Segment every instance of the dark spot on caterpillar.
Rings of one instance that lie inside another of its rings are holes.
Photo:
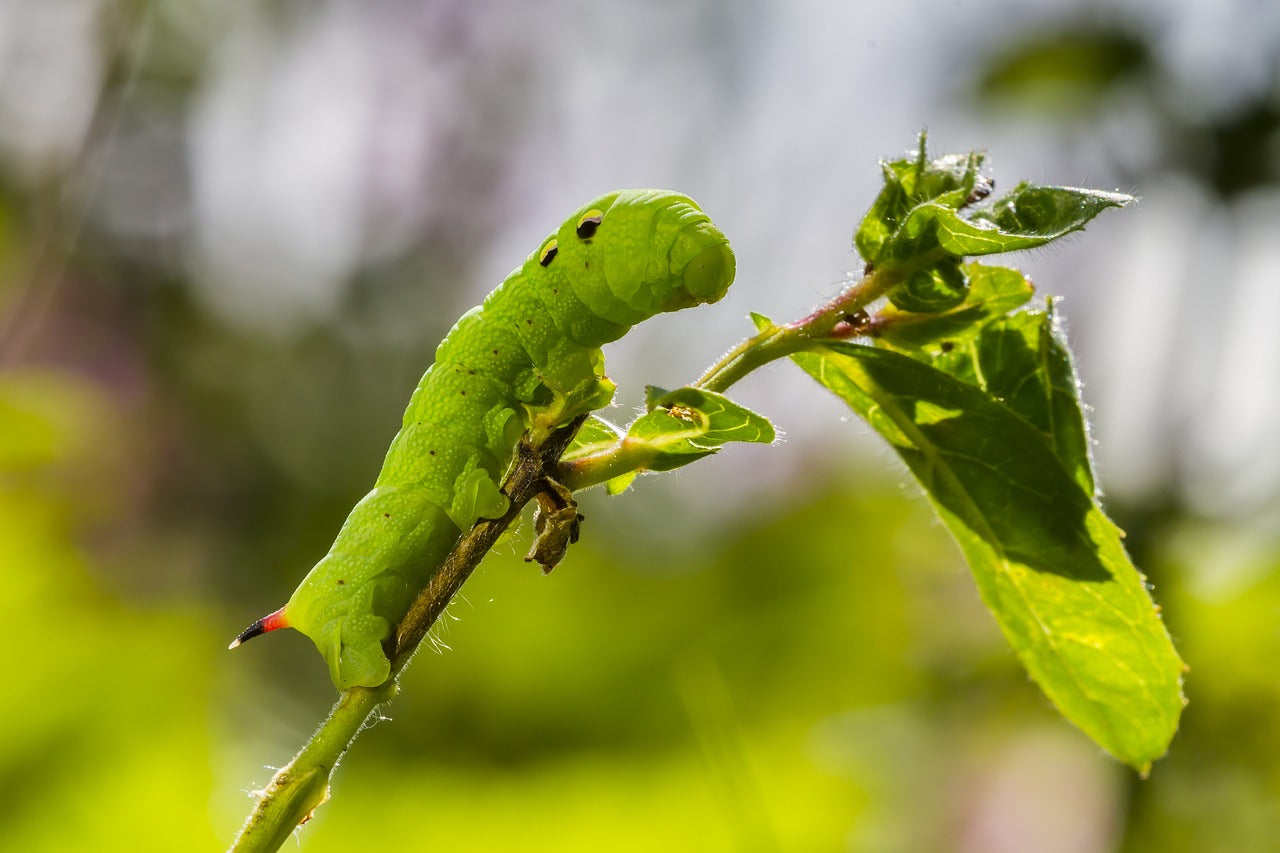
[[[591,211],[578,222],[576,229],[576,234],[580,239],[587,240],[595,235],[602,221],[602,214],[597,211]]]
[[[500,354],[499,350],[495,348],[495,349],[492,350],[492,354],[496,356],[500,355]]]
[[[468,375],[475,375],[475,370],[470,368],[467,372]]]
[[[385,518],[390,518],[392,514],[384,512],[383,514]]]
[[[557,241],[552,240],[542,251],[539,261],[541,266],[546,267],[551,263],[558,253]]]
[[[590,261],[584,261],[584,269],[589,269],[590,265]]]
[[[428,450],[428,455],[433,457],[437,455],[435,450]]]
[[[345,579],[337,579],[336,582],[337,585],[345,585]]]
[[[526,320],[526,324],[530,326],[534,324],[533,318],[532,320],[531,318]]]
[[[559,291],[558,287],[553,287],[552,291],[553,295],[558,295]]]
[[[945,353],[951,352],[954,348],[954,343],[950,341],[943,341],[940,346],[941,351]]]
[[[467,396],[467,391],[465,390],[461,390],[460,392],[461,396]]]

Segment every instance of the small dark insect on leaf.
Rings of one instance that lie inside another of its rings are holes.
[[[851,328],[853,334],[862,334],[871,324],[871,318],[868,312],[864,309],[860,309],[850,313],[845,313],[842,318],[844,322],[848,323]]]
[[[993,192],[995,185],[995,180],[990,178],[978,177],[974,187],[965,200],[963,206],[971,205],[981,201],[986,198]]]

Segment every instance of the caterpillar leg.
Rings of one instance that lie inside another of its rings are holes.
[[[579,541],[580,523],[584,520],[569,489],[549,476],[542,480],[536,498],[538,505],[535,511],[535,538],[531,549],[525,558],[525,562],[537,561],[545,573],[549,573],[564,557],[569,545]]]

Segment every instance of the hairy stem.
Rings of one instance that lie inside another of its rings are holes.
[[[858,333],[857,315],[900,280],[900,273],[876,271],[869,273],[802,319],[780,326],[769,326],[756,335],[743,341],[727,353],[693,385],[711,391],[722,392],[751,372],[768,363],[803,350],[824,339],[843,339]]]
[[[771,362],[813,347],[824,341],[843,339],[866,333],[871,325],[865,309],[907,274],[903,269],[869,272],[804,318],[782,325],[768,325],[757,334],[744,340],[730,350],[705,372],[692,386],[710,391],[723,392],[745,376]],[[595,453],[560,463],[558,480],[572,490],[579,491],[633,471],[643,471],[655,453],[646,443],[623,436],[615,443]]]
[[[357,687],[344,691],[330,713],[300,752],[257,794],[258,800],[231,849],[243,853],[277,850],[301,824],[305,823],[328,796],[328,782],[339,760],[379,708],[398,693],[398,677],[448,603],[499,538],[542,487],[543,482],[573,438],[583,418],[555,432],[538,447],[522,440],[513,469],[502,486],[510,501],[510,509],[499,519],[481,519],[462,537],[426,587],[419,594],[388,644],[393,673],[385,684],[372,688]]]

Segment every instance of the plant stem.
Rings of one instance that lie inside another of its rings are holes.
[[[581,425],[582,418],[555,432],[538,447],[521,440],[514,467],[502,486],[511,506],[500,519],[481,519],[463,536],[414,602],[387,645],[392,667],[391,677],[377,688],[356,687],[343,692],[330,713],[300,752],[258,794],[258,800],[231,849],[240,853],[275,851],[328,797],[328,782],[340,759],[377,709],[397,695],[399,676],[440,614],[497,540],[539,490]]]
[[[314,812],[328,797],[328,781],[340,758],[380,705],[390,700],[399,689],[394,676],[378,688],[357,687],[344,691],[326,719],[303,748],[285,767],[280,769],[264,789],[256,793],[259,799],[231,848],[235,851],[274,851],[279,849],[298,827],[309,820]]]
[[[825,339],[842,339],[859,333],[857,315],[882,295],[902,277],[898,272],[876,271],[868,274],[804,318],[781,326],[769,325],[756,335],[741,342],[727,353],[694,383],[694,387],[722,393],[742,378],[765,364],[806,349]]]

